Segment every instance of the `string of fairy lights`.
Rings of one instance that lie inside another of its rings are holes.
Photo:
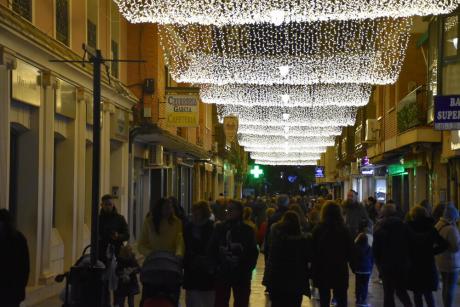
[[[390,84],[395,82],[402,65],[412,23],[411,18],[382,18],[378,19],[335,21],[321,21],[306,23],[288,23],[277,26],[270,24],[224,26],[220,27],[212,25],[208,26],[193,24],[183,26],[177,25],[159,26],[160,41],[165,50],[165,58],[173,78],[179,82],[202,84],[280,84],[301,85],[323,83],[349,83]]]
[[[240,24],[252,24],[269,23],[278,24],[294,22],[308,22],[326,20],[372,19],[382,17],[406,17],[416,15],[446,14],[456,8],[458,4],[458,0],[375,0],[371,1],[355,0],[330,1],[316,0],[302,0],[298,1],[282,0],[169,0],[115,0],[119,7],[122,14],[129,21],[135,23],[145,23],[150,22],[164,24],[212,24],[217,25]]]
[[[323,84],[303,85],[299,86],[293,85],[264,85],[242,84],[228,84],[224,85],[208,84],[200,85],[200,97],[204,103],[212,103],[226,105],[257,106],[292,107],[340,106],[363,106],[368,103],[372,87],[367,84],[344,84]]]
[[[294,1],[286,0],[114,0],[123,16],[132,23],[159,23],[158,32],[168,71],[176,82],[190,83],[200,87],[200,97],[203,102],[217,104],[217,113],[220,123],[227,116],[238,116],[238,141],[258,164],[303,166],[315,165],[328,146],[333,146],[343,127],[354,125],[358,108],[366,105],[371,98],[372,86],[391,84],[396,81],[403,64],[412,26],[412,16],[447,14],[458,7],[460,0],[345,0],[339,1],[305,0]],[[455,26],[454,22],[447,22],[445,27]]]

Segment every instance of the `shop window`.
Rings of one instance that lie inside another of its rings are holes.
[[[69,0],[56,0],[55,9],[56,31],[56,39],[64,44],[68,46],[69,44],[70,31],[69,30]]]
[[[116,5],[114,2],[111,2],[111,58],[115,60],[119,60],[119,53],[120,21],[120,15]],[[119,78],[119,62],[115,62],[111,62],[111,72],[112,76]]]
[[[457,15],[455,16],[449,16],[444,19],[444,29],[443,27],[444,35],[444,57],[458,56],[458,49],[459,27],[459,16]]]
[[[98,14],[98,5],[97,0],[87,0],[87,45],[95,49],[97,48],[97,34]]]

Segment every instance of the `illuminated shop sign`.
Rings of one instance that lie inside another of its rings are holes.
[[[452,95],[450,96],[435,96],[435,107],[434,128],[437,130],[460,130],[460,95]]]

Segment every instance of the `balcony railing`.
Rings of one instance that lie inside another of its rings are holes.
[[[421,85],[419,87],[412,91],[399,102],[397,106],[397,129],[398,135],[408,130],[418,126],[422,126],[427,125],[427,104],[426,93]]]

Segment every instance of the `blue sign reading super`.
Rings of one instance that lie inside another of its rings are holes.
[[[437,130],[460,130],[460,95],[452,95],[450,96],[436,96],[435,101],[434,128]]]

